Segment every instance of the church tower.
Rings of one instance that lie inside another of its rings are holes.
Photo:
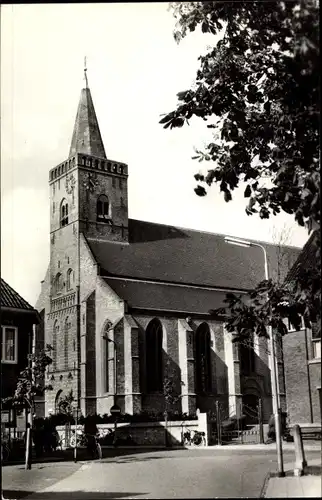
[[[51,169],[49,173],[50,199],[50,245],[49,288],[49,312],[46,322],[46,337],[53,347],[53,363],[51,367],[49,377],[53,390],[48,392],[46,396],[48,405],[47,410],[58,411],[60,397],[72,391],[75,398],[79,400],[80,390],[80,235],[94,239],[127,243],[128,239],[128,223],[127,164],[107,159],[88,83],[85,67],[85,84],[81,92],[68,159]]]

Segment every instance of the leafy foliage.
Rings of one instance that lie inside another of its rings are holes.
[[[195,88],[178,93],[179,104],[176,110],[163,117],[160,122],[166,129],[181,126],[193,116],[199,117],[206,121],[213,117],[221,121],[206,126],[216,130],[217,135],[204,151],[199,151],[195,158],[216,163],[206,176],[197,173],[196,179],[206,184],[219,183],[226,201],[232,200],[232,191],[238,187],[240,181],[248,182],[244,195],[249,201],[246,210],[248,214],[259,213],[260,218],[268,218],[272,213],[276,215],[281,210],[294,215],[300,226],[306,224],[310,230],[316,222],[320,223],[319,158],[319,79],[318,8],[315,1],[263,2],[215,2],[172,3],[179,24],[174,36],[178,40],[200,25],[203,32],[209,32],[215,35],[224,29],[224,36],[208,53],[200,57],[200,68],[197,74]],[[260,182],[267,177],[271,180],[271,188]],[[198,186],[197,193],[201,195],[205,194],[205,188]]]
[[[32,407],[34,397],[41,395],[45,392],[44,391],[52,389],[52,386],[44,383],[46,368],[52,363],[52,359],[50,356],[50,352],[54,349],[48,343],[45,349],[41,349],[36,353],[28,355],[29,365],[23,370],[20,373],[14,395],[5,399],[3,402],[17,406],[25,406]]]
[[[60,413],[68,416],[72,416],[73,414],[73,404],[75,400],[72,389],[67,394],[60,399],[58,405],[58,409]]]
[[[200,196],[207,195],[207,187],[215,183],[219,186],[226,202],[231,201],[234,189],[245,183],[244,197],[248,200],[245,210],[248,215],[258,214],[260,218],[266,219],[283,211],[293,215],[298,224],[307,228],[309,233],[320,227],[319,115],[319,6],[315,0],[294,0],[288,1],[256,2],[236,1],[172,2],[170,6],[177,21],[174,37],[177,42],[199,27],[203,33],[214,34],[214,45],[199,57],[200,65],[193,88],[178,93],[178,106],[159,121],[166,128],[181,127],[194,117],[204,120],[206,128],[213,130],[213,139],[193,157],[200,162],[209,162],[207,173],[196,173],[195,178],[199,183],[194,191]],[[270,281],[258,284],[247,304],[235,295],[228,296],[226,304],[231,316],[228,322],[229,328],[243,334],[253,329],[260,335],[265,333],[269,311],[276,328],[285,333],[281,318],[285,313],[295,327],[302,313],[308,325],[320,311],[320,239],[314,237],[316,256],[313,266],[315,270],[304,269],[292,280],[292,286],[278,286]]]

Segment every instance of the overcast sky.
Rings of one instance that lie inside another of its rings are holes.
[[[307,239],[307,232],[294,223],[292,217],[285,214],[266,221],[245,215],[245,201],[242,190],[235,194],[231,203],[225,203],[218,187],[214,186],[207,197],[200,198],[192,191],[196,185],[193,175],[199,170],[199,164],[192,160],[195,146],[202,146],[206,139],[204,123],[197,120],[188,127],[170,131],[158,124],[161,114],[173,110],[176,104],[176,93],[190,87],[195,77],[199,56],[213,40],[213,36],[196,33],[189,36],[178,46],[173,39],[174,20],[165,3],[4,5],[1,9],[1,276],[34,306],[49,259],[49,203],[48,170],[68,157],[71,136],[83,80],[83,59],[87,55],[88,79],[108,158],[129,164],[129,215],[133,218],[268,241],[285,226],[289,230],[289,244],[302,247]]]

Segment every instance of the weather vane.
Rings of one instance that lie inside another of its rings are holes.
[[[84,75],[86,86],[87,89],[88,87],[87,71],[87,58],[85,55],[84,60]]]

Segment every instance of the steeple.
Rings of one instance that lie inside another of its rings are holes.
[[[77,153],[82,153],[95,156],[102,158],[106,158],[105,151],[92,99],[90,90],[88,86],[86,59],[85,57],[84,72],[85,87],[82,89],[79,103],[74,127],[69,156],[73,156]]]

